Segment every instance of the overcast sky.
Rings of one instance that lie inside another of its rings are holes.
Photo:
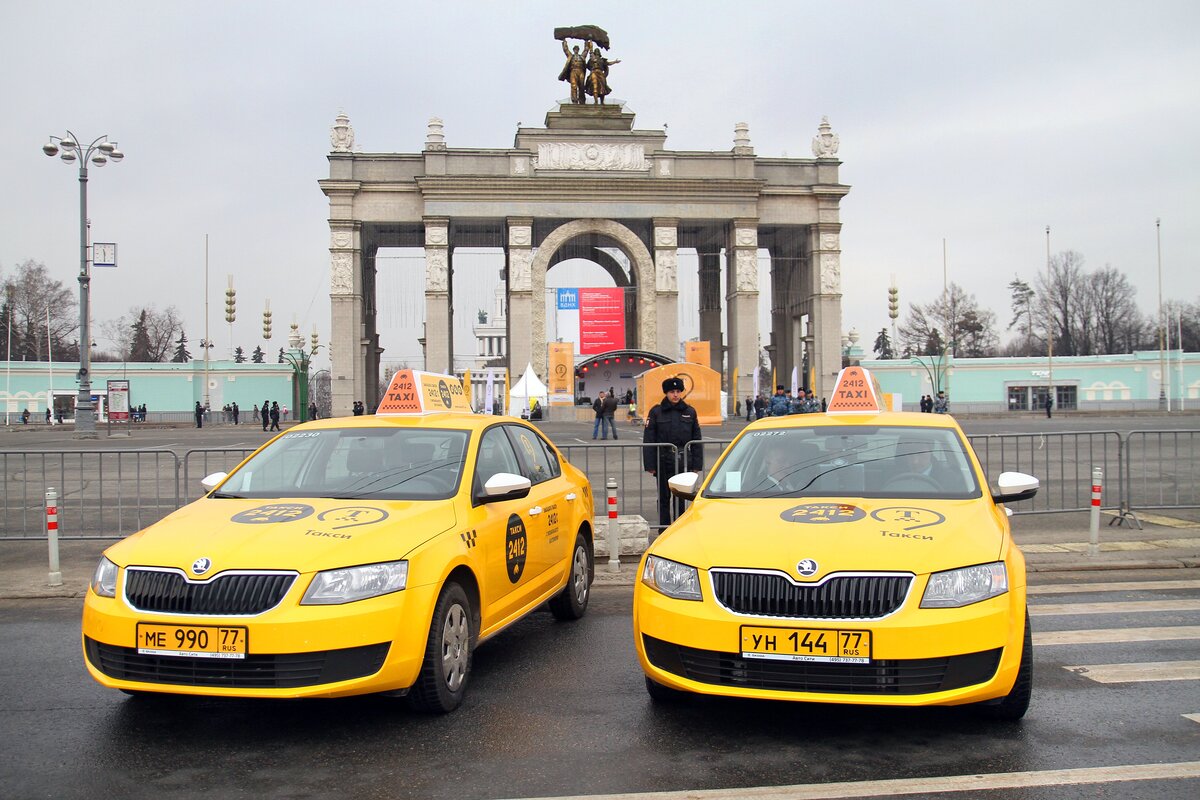
[[[99,324],[139,304],[178,307],[193,345],[204,335],[205,234],[209,235],[210,333],[217,345],[229,345],[222,307],[227,274],[233,273],[239,304],[232,340],[250,350],[260,342],[260,312],[269,297],[276,321],[270,351],[282,345],[291,319],[329,339],[327,202],[316,183],[328,174],[329,130],[338,111],[346,110],[364,152],[419,152],[430,116],[441,116],[451,147],[511,147],[518,122],[537,126],[567,91],[556,79],[563,60],[553,27],[596,23],[611,35],[612,89],[637,115],[637,128],[667,128],[669,150],[728,150],[736,122],[747,121],[757,155],[807,157],[822,114],[840,135],[841,180],[853,188],[842,204],[843,327],[858,327],[867,349],[886,317],[886,287],[894,274],[904,304],[931,300],[942,288],[944,238],[950,277],[997,314],[1001,336],[1010,316],[1007,283],[1016,275],[1030,282],[1045,265],[1047,224],[1053,251],[1076,250],[1092,269],[1111,264],[1131,277],[1142,310],[1154,311],[1158,300],[1155,219],[1161,217],[1163,297],[1200,300],[1200,2],[1027,2],[623,2],[570,6],[557,2],[144,2],[52,3],[7,3],[1,9],[0,136],[0,270],[34,258],[74,289],[78,268],[78,185],[76,171],[40,152],[49,136],[71,130],[88,140],[107,133],[127,155],[123,163],[91,171],[89,198],[94,240],[118,242],[121,267],[95,275],[93,319]],[[458,310],[460,320],[491,306],[489,287],[473,283]],[[390,356],[417,352],[415,341],[384,341]]]

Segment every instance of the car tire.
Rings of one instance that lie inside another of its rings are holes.
[[[475,642],[475,635],[470,601],[465,591],[458,583],[450,582],[444,586],[436,604],[429,630],[423,663],[417,680],[410,689],[407,698],[410,706],[416,710],[427,713],[449,713],[461,704],[468,682]]]
[[[978,708],[986,716],[993,719],[1013,721],[1021,719],[1026,713],[1030,704],[1033,686],[1033,651],[1031,625],[1028,610],[1026,610],[1025,625],[1021,659],[1017,677],[1011,690],[1005,697],[982,704]]]
[[[657,704],[672,705],[678,704],[685,701],[688,697],[688,693],[665,686],[652,680],[649,676],[645,676],[646,689],[652,701]]]
[[[587,539],[582,533],[577,533],[572,553],[570,572],[566,586],[549,601],[549,608],[556,619],[564,621],[576,620],[584,616],[590,597],[590,590],[594,574],[594,562],[592,550]]]

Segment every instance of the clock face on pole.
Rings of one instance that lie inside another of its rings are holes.
[[[93,243],[93,266],[116,266],[116,243]]]

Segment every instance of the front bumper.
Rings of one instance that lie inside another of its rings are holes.
[[[651,680],[674,689],[712,695],[812,702],[904,706],[951,705],[985,701],[1006,696],[1012,688],[1019,668],[1024,633],[1025,587],[1017,585],[1004,595],[958,609],[921,609],[919,605],[927,578],[917,577],[904,605],[884,619],[840,621],[755,616],[732,613],[716,603],[707,574],[702,572],[702,601],[674,600],[639,582],[635,585],[633,622],[636,649],[643,670]],[[742,626],[838,630],[871,631],[872,655],[866,664],[798,661],[744,657],[741,645]]]
[[[82,641],[85,664],[93,678],[106,687],[126,690],[229,697],[332,697],[407,689],[415,682],[420,670],[438,586],[411,587],[399,592],[343,605],[299,606],[305,581],[297,581],[277,607],[250,617],[148,613],[135,610],[124,600],[122,588],[116,598],[99,597],[89,589],[85,599],[82,623]],[[137,648],[137,623],[246,627],[247,651],[245,658],[237,659],[141,654]]]

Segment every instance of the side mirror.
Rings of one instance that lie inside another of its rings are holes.
[[[997,482],[998,490],[992,494],[992,498],[995,503],[1005,503],[1021,501],[1031,499],[1035,496],[1040,486],[1038,478],[1022,473],[1014,472],[1005,472],[1000,474]]]
[[[700,480],[700,475],[693,472],[688,472],[675,475],[668,479],[668,486],[671,493],[676,496],[689,501],[695,498]]]
[[[530,492],[532,484],[528,478],[510,473],[495,473],[484,483],[482,501],[486,503],[507,500],[519,499],[527,496]]]
[[[228,473],[224,472],[215,472],[201,479],[201,484],[204,489],[206,494],[212,492],[226,478]]]

